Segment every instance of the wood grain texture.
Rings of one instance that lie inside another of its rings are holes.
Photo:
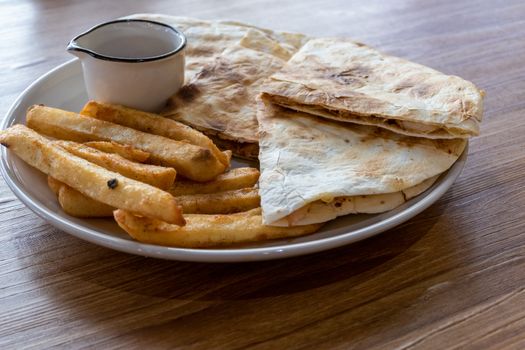
[[[440,201],[406,224],[363,242],[318,254],[279,261],[243,264],[202,264],[162,261],[119,253],[81,241],[53,228],[22,205],[1,180],[0,187],[0,349],[53,348],[221,348],[288,349],[311,348],[355,349],[519,349],[525,347],[525,152],[525,65],[525,3],[521,1],[434,0],[358,1],[285,1],[280,0],[176,1],[41,1],[5,0],[0,3],[0,111],[4,115],[19,93],[40,75],[70,58],[63,48],[72,36],[100,22],[130,13],[153,12],[207,18],[230,18],[280,30],[299,31],[312,35],[351,37],[388,52],[473,81],[487,93],[482,135],[471,141],[469,158],[464,173]]]

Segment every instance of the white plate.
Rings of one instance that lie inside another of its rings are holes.
[[[116,250],[139,255],[166,259],[207,262],[232,262],[266,260],[295,256],[326,250],[361,240],[380,233],[404,222],[421,212],[441,197],[457,178],[465,164],[467,149],[447,173],[442,175],[429,190],[392,211],[375,215],[351,215],[339,218],[327,224],[317,233],[293,239],[256,243],[232,248],[204,249],[189,249],[165,247],[139,243],[133,240],[110,219],[79,219],[69,216],[63,212],[58,204],[55,196],[49,189],[44,175],[26,164],[2,147],[1,171],[4,178],[16,196],[32,210],[51,224],[81,239]],[[3,122],[2,129],[18,123],[25,123],[25,112],[31,104],[42,104],[78,112],[87,100],[80,63],[75,59],[56,68],[41,77],[25,90],[14,103]]]

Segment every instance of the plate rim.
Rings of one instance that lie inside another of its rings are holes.
[[[430,188],[425,191],[426,195],[414,204],[385,219],[360,228],[331,236],[305,242],[287,243],[269,247],[232,248],[206,249],[168,247],[143,243],[106,234],[85,226],[80,225],[52,211],[37,199],[32,197],[18,180],[8,163],[8,157],[6,148],[1,148],[0,172],[9,188],[21,202],[52,226],[83,240],[111,249],[132,254],[170,260],[223,263],[230,262],[243,262],[279,259],[315,253],[339,247],[360,241],[386,231],[409,220],[423,211],[438,200],[450,188],[462,171],[466,162],[469,144],[467,140],[466,147],[461,155],[456,161]],[[52,79],[54,75],[80,64],[76,58],[59,65],[42,75],[22,91],[10,107],[0,126],[2,130],[12,125],[15,119],[14,112],[30,92],[48,79]]]

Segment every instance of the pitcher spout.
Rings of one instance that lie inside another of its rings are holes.
[[[85,49],[79,46],[78,43],[72,40],[68,45],[66,49],[69,53],[79,58],[79,59],[83,59],[86,55]]]

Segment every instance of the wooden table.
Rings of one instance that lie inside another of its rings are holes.
[[[525,68],[525,3],[521,1],[439,1],[311,1],[212,1],[37,1],[5,0],[0,3],[0,111],[3,115],[26,86],[47,71],[70,58],[64,47],[72,36],[100,22],[131,13],[154,12],[206,18],[230,18],[270,28],[327,36],[349,36],[389,52],[471,80],[486,91],[486,111],[481,136],[471,141],[468,161],[463,174],[441,200],[408,223],[372,239],[327,252],[287,260],[244,264],[204,264],[164,261],[124,254],[87,243],[53,228],[20,203],[1,180],[0,191],[0,349],[61,347],[190,348],[339,348],[343,349],[482,348],[525,348],[525,340]]]

